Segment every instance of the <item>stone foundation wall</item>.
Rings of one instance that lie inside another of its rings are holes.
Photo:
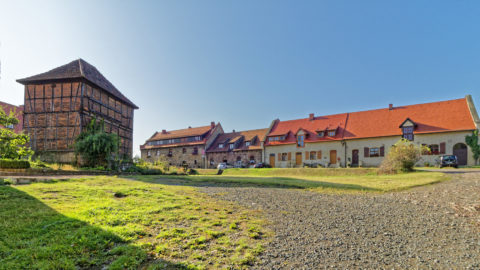
[[[240,157],[241,163],[242,166],[246,167],[250,166],[250,157],[253,157],[256,164],[257,163],[262,162],[262,150],[252,150],[248,151],[239,151],[219,152],[207,153],[207,160],[209,168],[216,168],[219,163],[226,162],[231,165],[236,165],[237,163],[238,157]]]
[[[181,146],[177,147],[165,148],[161,148],[146,150],[141,150],[141,158],[147,162],[164,161],[168,162],[171,166],[181,166],[185,163],[191,168],[204,168],[204,158],[202,154],[204,151],[204,145],[196,145],[198,146]],[[193,155],[195,147],[197,147],[198,153]],[[170,148],[173,155],[169,156],[169,152]],[[150,155],[147,154],[150,150]]]

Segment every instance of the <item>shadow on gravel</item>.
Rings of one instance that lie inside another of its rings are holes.
[[[245,187],[268,188],[283,188],[298,189],[319,188],[340,190],[347,191],[383,191],[379,189],[353,184],[345,184],[301,179],[286,177],[246,177],[224,176],[219,177],[205,176],[160,176],[139,176],[126,177],[130,179],[151,183],[155,183],[167,185],[203,187]]]

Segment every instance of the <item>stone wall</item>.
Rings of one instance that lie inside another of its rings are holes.
[[[241,166],[248,167],[250,166],[250,158],[253,157],[254,163],[262,162],[262,150],[249,150],[247,151],[237,151],[219,152],[207,153],[208,167],[211,168],[216,168],[219,163],[226,162],[232,166],[236,165],[239,157],[241,161]]]
[[[145,150],[147,149],[141,150],[141,158],[148,162],[154,162],[160,160],[166,160],[170,165],[175,166],[181,166],[185,163],[191,168],[204,168],[204,149],[205,145],[201,144],[202,145],[190,146],[184,146],[165,148],[160,148]],[[194,149],[196,146],[198,150],[198,154],[194,154]],[[171,156],[169,156],[169,152],[171,149]],[[150,155],[147,153],[150,152]]]

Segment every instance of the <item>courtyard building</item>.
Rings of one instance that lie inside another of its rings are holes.
[[[40,159],[50,162],[70,163],[75,161],[74,146],[75,140],[90,121],[94,118],[104,121],[106,132],[117,134],[120,139],[119,151],[121,156],[131,158],[133,147],[133,124],[134,110],[139,108],[126,97],[93,66],[82,59],[78,59],[44,73],[18,80],[17,81],[25,86],[23,130],[30,135],[30,145]]]
[[[13,129],[15,133],[19,133],[23,131],[23,113],[24,107],[23,105],[17,106],[4,102],[0,102],[0,106],[7,115],[10,115],[12,112],[19,121],[18,123],[19,124],[6,126],[7,127],[0,126],[0,128],[6,128]]]
[[[215,168],[220,163],[226,163],[235,167],[249,167],[259,162],[263,162],[263,145],[269,129],[261,129],[242,131],[219,134],[211,146],[207,149],[208,167],[211,168]]]
[[[141,158],[148,162],[162,161],[174,166],[187,166],[193,168],[205,168],[207,163],[206,160],[206,151],[212,144],[217,136],[224,132],[220,123],[211,122],[209,126],[193,127],[189,127],[185,129],[167,131],[155,132],[144,144],[140,146]]]
[[[394,106],[390,104],[388,108],[323,116],[317,116],[310,114],[308,118],[284,121],[275,120],[265,142],[265,150],[266,162],[274,167],[322,166],[326,167],[363,166],[369,167],[379,166],[391,147],[402,138],[409,140],[418,145],[424,145],[429,147],[430,151],[424,152],[421,159],[417,165],[438,165],[441,155],[457,155],[459,165],[474,165],[473,153],[465,143],[465,136],[470,134],[479,127],[480,121],[471,97],[468,95],[464,98],[439,102],[402,106]]]

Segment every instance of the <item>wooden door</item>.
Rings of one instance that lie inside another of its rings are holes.
[[[359,160],[359,155],[358,157],[359,151],[358,149],[354,149],[356,150],[352,150],[352,166],[358,166]]]
[[[468,154],[467,147],[465,144],[461,143],[458,143],[454,145],[453,150],[453,155],[457,156],[458,164],[459,165],[467,165],[467,158]]]
[[[337,160],[337,151],[335,150],[331,150],[330,153],[330,164],[336,164]]]
[[[298,166],[302,165],[302,154],[301,152],[297,152],[296,155],[296,165]]]
[[[269,164],[272,168],[275,167],[275,154],[270,154],[269,160]]]

